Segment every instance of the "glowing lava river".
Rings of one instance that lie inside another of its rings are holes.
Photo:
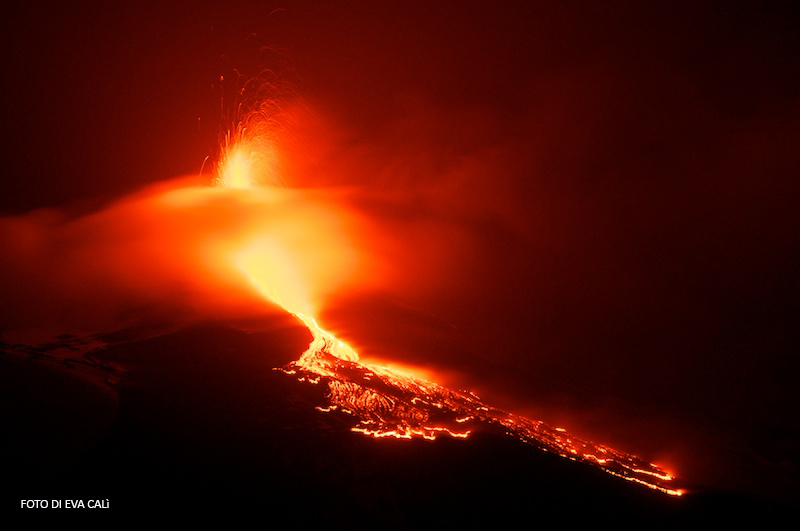
[[[598,467],[606,472],[666,493],[679,496],[684,492],[671,486],[673,476],[658,467],[635,456],[571,436],[562,428],[557,428],[488,406],[475,395],[466,391],[454,391],[395,368],[361,362],[352,348],[318,326],[314,319],[300,314],[295,314],[308,326],[314,337],[307,351],[296,361],[279,369],[308,383],[327,386],[329,405],[320,411],[338,410],[353,416],[356,422],[351,430],[375,437],[422,438],[433,439],[442,435],[465,438],[479,426],[488,424],[502,427],[506,433],[542,450]]]
[[[491,407],[469,391],[455,391],[395,368],[364,362],[353,348],[319,325],[306,296],[300,296],[295,288],[303,283],[297,268],[292,265],[289,252],[273,239],[261,237],[234,255],[235,266],[261,295],[297,317],[311,332],[313,341],[298,360],[277,369],[310,385],[326,386],[328,405],[318,408],[322,412],[338,411],[353,417],[352,431],[378,438],[385,437],[434,439],[440,436],[466,438],[475,430],[489,428],[500,431],[541,450],[596,467],[608,473],[670,495],[680,496],[684,491],[673,486],[673,476],[662,469],[633,455],[569,435],[565,430]],[[220,186],[246,190],[259,188],[250,177],[248,147],[234,146],[220,169],[217,181]]]
[[[596,466],[609,473],[672,495],[682,495],[682,490],[671,487],[673,476],[654,465],[629,454],[571,436],[562,428],[557,428],[488,406],[472,393],[451,390],[394,368],[361,362],[352,348],[318,326],[312,318],[298,314],[315,336],[309,348],[299,360],[279,369],[310,383],[327,385],[330,405],[322,411],[340,410],[353,416],[358,423],[351,430],[375,437],[391,436],[400,438],[423,437],[431,440],[441,435],[465,438],[479,425],[491,424],[503,427],[507,434],[546,451]]]

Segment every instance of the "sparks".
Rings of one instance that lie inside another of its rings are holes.
[[[223,166],[224,170],[219,179],[221,185],[227,188],[238,189],[246,189],[251,188],[253,184],[250,179],[251,173],[252,156],[241,149],[230,152]]]

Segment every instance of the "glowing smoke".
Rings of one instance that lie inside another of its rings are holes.
[[[230,258],[234,250],[269,240],[291,253],[291,274],[302,274],[307,295],[319,301],[360,272],[359,256],[344,234],[350,217],[329,197],[309,191],[303,193],[272,189],[246,192],[204,187],[185,179],[150,188],[113,203],[96,212],[70,220],[56,211],[36,211],[27,215],[0,220],[0,249],[5,257],[0,294],[5,301],[0,320],[5,331],[36,330],[62,333],[92,332],[136,324],[143,319],[171,316],[181,319],[221,317],[263,310],[263,301],[258,300]],[[286,258],[261,245],[259,259],[276,263]],[[277,286],[291,286],[287,265],[275,270]]]

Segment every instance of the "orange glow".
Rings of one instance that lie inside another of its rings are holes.
[[[275,146],[269,141],[263,140],[259,141],[253,138],[241,138],[238,142],[234,143],[225,153],[217,170],[218,174],[217,181],[220,186],[231,189],[252,189],[260,185],[268,186],[280,183],[278,170],[279,164],[279,157]]]
[[[220,177],[219,177],[221,185],[227,188],[238,189],[248,189],[252,187],[251,176],[251,156],[246,153],[243,149],[237,149],[232,152],[226,157]]]

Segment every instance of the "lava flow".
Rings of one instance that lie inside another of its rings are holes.
[[[630,454],[569,435],[565,430],[491,407],[468,391],[455,391],[400,370],[363,361],[352,347],[319,325],[300,271],[292,261],[291,251],[278,240],[265,235],[255,239],[233,256],[235,266],[261,295],[297,317],[310,331],[313,338],[308,348],[297,361],[278,369],[305,382],[327,386],[328,406],[317,408],[324,412],[336,410],[349,414],[356,420],[352,431],[378,438],[385,437],[434,439],[441,435],[463,438],[480,429],[496,429],[542,450],[597,467],[608,473],[671,495],[680,496],[684,491],[673,486],[674,477],[659,467]],[[250,161],[264,159],[252,151],[254,144],[244,142],[227,146],[228,151],[219,170],[218,185],[253,190],[257,188]]]

